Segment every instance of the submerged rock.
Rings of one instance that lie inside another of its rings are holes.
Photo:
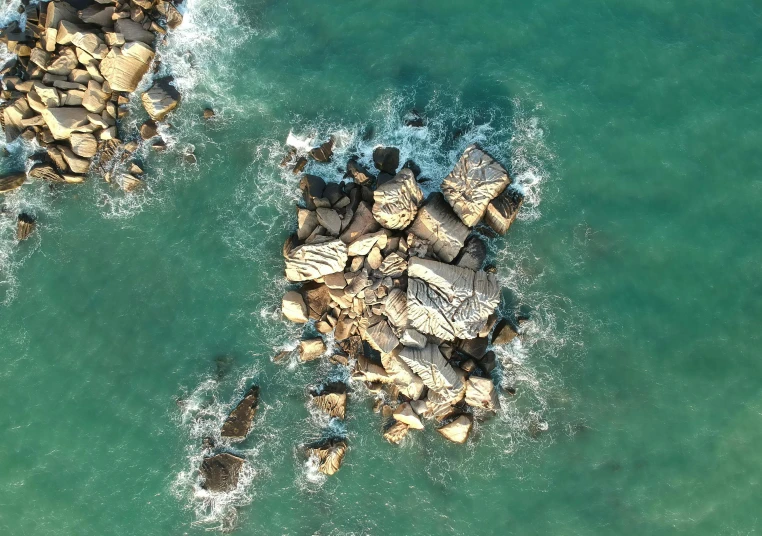
[[[259,390],[259,386],[253,386],[246,394],[244,398],[229,415],[223,425],[221,431],[221,436],[240,441],[244,439],[248,434],[251,428],[253,420],[256,414],[258,404]]]
[[[221,453],[214,456],[204,458],[200,470],[203,480],[201,487],[212,492],[227,492],[235,489],[238,483],[240,471],[246,461],[244,459],[229,453]]]
[[[329,439],[331,440],[322,441],[306,447],[306,453],[308,457],[317,459],[319,471],[324,474],[331,475],[335,474],[340,468],[348,446],[344,440]]]

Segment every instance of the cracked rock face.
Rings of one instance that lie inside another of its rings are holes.
[[[313,280],[332,273],[343,271],[347,261],[347,245],[340,240],[331,240],[320,243],[305,244],[292,249],[286,257],[286,276],[289,281],[296,282]]]
[[[495,311],[500,299],[500,290],[496,277],[492,274],[470,270],[427,259],[411,258],[408,271],[409,278],[407,291],[408,325],[422,333],[431,335],[449,341],[456,339],[468,339],[476,337],[486,324],[488,318]]]
[[[429,198],[424,206],[419,210],[416,218],[409,230],[418,237],[430,243],[434,254],[440,259],[446,262],[450,262],[459,254],[470,231],[460,220],[445,201],[441,193],[434,193]]]
[[[429,389],[447,398],[451,398],[451,393],[462,389],[462,382],[455,370],[445,359],[436,345],[430,344],[422,349],[406,347],[400,351],[400,357]]]
[[[442,182],[441,189],[445,198],[459,217],[468,227],[472,227],[478,223],[484,215],[490,202],[512,182],[506,169],[476,145],[471,145],[465,151],[451,172]]]
[[[330,440],[307,448],[306,452],[309,457],[316,457],[319,471],[327,475],[334,475],[340,468],[347,449],[347,445],[344,441]]]
[[[404,229],[412,222],[416,215],[419,206],[423,199],[423,194],[412,171],[408,169],[402,169],[393,179],[378,187],[374,193],[374,203],[372,209],[373,216],[379,224],[388,229]]]

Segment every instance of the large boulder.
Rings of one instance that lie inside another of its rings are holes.
[[[307,456],[316,459],[319,471],[324,474],[331,475],[335,474],[340,468],[347,449],[347,443],[342,440],[330,439],[307,446],[306,451]]]
[[[347,245],[340,240],[330,240],[325,242],[306,244],[291,249],[286,256],[286,276],[289,281],[296,282],[314,280],[326,275],[344,270],[347,260]]]
[[[374,149],[373,156],[374,166],[381,171],[393,175],[395,174],[399,166],[400,152],[398,148],[390,147],[378,147]]]
[[[393,414],[393,418],[398,421],[405,423],[410,429],[423,429],[424,427],[420,419],[412,407],[410,403],[405,402],[405,403],[399,405]]]
[[[476,337],[486,324],[489,317],[495,310],[500,301],[500,289],[495,275],[454,266],[431,260],[412,257],[409,264],[407,297],[409,326],[421,332],[449,341],[456,339],[468,339]]]
[[[494,410],[498,405],[498,400],[494,384],[490,378],[484,378],[472,376],[466,380],[465,402],[473,407],[489,410]]]
[[[446,262],[453,261],[462,248],[470,230],[459,219],[445,201],[441,193],[436,192],[429,196],[424,206],[419,209],[417,217],[408,230],[414,234],[430,243],[434,254],[440,259]]]
[[[172,2],[164,0],[159,0],[155,5],[156,10],[166,18],[168,29],[175,29],[182,23],[183,19],[182,15]]]
[[[409,430],[409,426],[403,422],[395,420],[393,424],[385,431],[383,435],[384,439],[392,443],[397,444],[402,441],[407,434]]]
[[[122,19],[121,18],[115,21],[114,26],[115,32],[123,35],[126,42],[141,42],[147,45],[152,45],[156,36],[152,32],[145,30],[141,24],[130,19],[126,18]]]
[[[518,334],[516,330],[513,326],[507,319],[503,318],[495,326],[492,336],[492,345],[502,345],[509,344]]]
[[[400,343],[389,324],[386,320],[381,320],[371,326],[366,330],[365,337],[370,346],[383,354],[392,352]]]
[[[465,443],[468,438],[473,423],[473,419],[470,415],[464,414],[444,426],[443,426],[436,430],[444,437],[450,441],[460,444]]]
[[[22,96],[12,103],[12,105],[8,106],[3,109],[3,124],[6,136],[6,141],[9,143],[13,141],[24,131],[25,127],[22,122],[34,116],[34,112],[30,107],[26,98]]]
[[[300,360],[303,362],[311,361],[320,357],[325,353],[327,348],[323,339],[319,337],[300,340],[299,351]]]
[[[477,271],[481,269],[486,259],[488,252],[486,242],[477,236],[471,236],[467,240],[465,245],[456,259],[454,263],[457,266]]]
[[[360,201],[351,221],[340,236],[342,241],[349,244],[361,237],[378,231],[380,227],[373,215],[371,206],[364,201]]]
[[[252,386],[243,399],[229,415],[223,425],[221,431],[221,436],[237,441],[245,439],[251,429],[252,423],[257,411],[258,404],[259,390],[259,386]]]
[[[141,97],[142,104],[152,119],[158,121],[163,120],[169,112],[173,110],[180,102],[181,96],[177,89],[172,85],[173,77],[164,77],[154,81],[154,84]]]
[[[346,386],[343,384],[333,384],[318,394],[312,394],[312,402],[314,406],[327,414],[331,417],[343,420],[345,416],[347,400]]]
[[[17,189],[22,186],[26,179],[26,173],[11,173],[0,176],[0,194],[9,192]]]
[[[240,471],[246,461],[244,459],[229,453],[221,453],[214,456],[204,458],[200,468],[200,472],[203,478],[201,487],[212,492],[229,492],[237,487]]]
[[[78,156],[85,158],[91,158],[97,153],[97,143],[94,136],[89,133],[83,133],[73,132],[70,137],[71,148],[73,153]]]
[[[423,194],[412,171],[408,169],[402,169],[393,179],[378,187],[374,193],[374,203],[372,209],[373,216],[382,226],[391,229],[404,229],[414,220],[419,206],[423,199]]]
[[[441,188],[444,196],[455,212],[467,226],[472,227],[478,223],[484,215],[490,202],[502,192],[511,182],[508,172],[503,167],[475,144],[467,147],[463,154],[449,175],[442,181]]]
[[[461,379],[454,369],[442,355],[438,347],[431,343],[422,349],[410,347],[405,347],[400,351],[399,356],[422,381],[429,389],[436,392],[447,399],[453,399],[463,388]]]
[[[127,43],[121,47],[112,47],[100,64],[100,71],[103,77],[107,80],[114,91],[134,92],[140,81],[148,71],[155,54],[152,48],[143,42],[134,41]]]
[[[307,323],[309,320],[309,313],[302,294],[296,291],[289,291],[284,296],[282,300],[282,311],[284,316],[289,320],[295,323]]]
[[[383,367],[388,376],[399,389],[400,393],[412,400],[416,400],[422,396],[425,388],[425,385],[419,376],[413,372],[411,368],[396,352],[386,354],[382,354],[381,358]]]
[[[496,198],[489,204],[484,218],[485,222],[496,232],[502,235],[506,233],[515,219],[523,202],[523,195],[514,188],[507,188],[501,195]]]

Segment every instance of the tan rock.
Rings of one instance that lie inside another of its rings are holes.
[[[379,186],[374,193],[374,203],[372,209],[373,217],[384,227],[391,229],[404,229],[413,221],[417,213],[418,207],[423,200],[423,194],[412,171],[406,168],[400,171],[393,179]]]
[[[78,63],[76,52],[71,48],[61,48],[58,53],[57,57],[52,60],[47,69],[47,73],[55,75],[65,75],[67,76],[77,67]],[[49,5],[53,5],[52,1]]]
[[[72,150],[65,146],[59,146],[61,153],[69,168],[76,174],[84,174],[88,172],[90,164],[90,160],[88,159],[77,157]]]
[[[308,310],[303,297],[298,291],[289,291],[284,296],[282,300],[282,311],[284,316],[289,320],[296,323],[307,323],[309,320]]]
[[[71,135],[70,140],[72,151],[75,155],[85,158],[91,158],[97,153],[97,143],[93,134],[87,133],[81,133],[73,132]]]
[[[485,223],[499,234],[504,235],[508,230],[517,217],[520,208],[523,203],[523,194],[512,188],[507,188],[503,193],[492,201],[488,206],[484,217]]]
[[[25,128],[22,122],[25,119],[31,118],[35,115],[33,110],[29,105],[27,98],[21,96],[9,106],[3,108],[3,121],[6,137],[6,141],[9,143],[17,138]]]
[[[100,83],[94,80],[89,80],[84,96],[82,105],[87,110],[93,113],[100,114],[106,107],[111,95],[103,91],[102,86]]]
[[[400,404],[394,412],[393,416],[395,420],[405,423],[410,429],[423,429],[424,426],[410,404],[406,402],[407,403]]]
[[[445,262],[452,262],[461,250],[470,231],[467,226],[462,223],[446,202],[441,193],[435,193],[428,198],[425,204],[419,211],[415,220],[408,230],[420,238],[430,243],[433,251],[437,257]]]
[[[74,131],[89,124],[88,117],[88,112],[85,108],[79,107],[62,107],[42,110],[42,115],[55,139],[59,140],[64,139],[68,139]]]
[[[312,401],[313,405],[333,418],[337,418],[343,420],[345,417],[347,398],[346,392],[332,392],[314,396],[313,395]]]
[[[450,441],[460,444],[465,443],[467,440],[472,427],[472,417],[469,415],[461,415],[451,422],[442,427],[437,430],[441,435]]]
[[[409,430],[408,425],[403,422],[399,421],[395,421],[385,432],[383,436],[385,439],[391,443],[397,444],[401,442],[407,434]]]
[[[322,243],[306,244],[292,249],[286,257],[286,276],[288,280],[294,282],[314,280],[320,277],[343,270],[347,261],[346,245],[341,240],[331,240]]]
[[[142,78],[147,72],[155,54],[151,47],[141,42],[129,42],[121,47],[113,47],[101,62],[100,67],[101,74],[110,84],[113,91],[133,92]]]
[[[340,468],[347,449],[346,441],[329,440],[307,447],[306,451],[307,456],[316,460],[320,472],[330,476],[336,473]]]
[[[58,28],[61,21],[67,21],[73,23],[81,22],[77,10],[66,1],[56,1],[47,3],[47,8],[45,22],[45,28]]]
[[[466,386],[465,399],[466,403],[473,407],[490,410],[494,410],[498,405],[498,400],[494,384],[490,378],[484,378],[472,376],[466,380]]]
[[[375,245],[382,249],[386,247],[388,238],[384,229],[376,232],[359,237],[348,246],[348,255],[352,256],[367,255]]]
[[[320,357],[326,352],[326,346],[322,338],[319,337],[315,338],[300,340],[299,351],[300,360],[303,362],[311,361]]]
[[[26,180],[26,173],[11,173],[0,176],[0,195],[17,189],[21,187]]]
[[[173,77],[165,77],[160,79],[155,80],[153,85],[140,97],[144,107],[152,119],[159,121],[163,120],[180,102],[181,96],[177,89],[172,85]]]

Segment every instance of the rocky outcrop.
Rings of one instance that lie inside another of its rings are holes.
[[[213,456],[204,458],[200,468],[200,472],[203,479],[201,486],[205,489],[212,492],[227,492],[235,489],[238,483],[240,471],[245,463],[244,459],[229,453],[221,453]]]
[[[228,416],[222,427],[221,436],[233,440],[240,441],[246,438],[251,428],[258,407],[259,391],[259,386],[253,386],[246,394],[244,398]]]
[[[11,173],[0,176],[0,194],[5,193],[12,191],[21,187],[26,180],[26,173]]]
[[[403,422],[395,420],[393,424],[387,428],[383,435],[384,439],[392,443],[397,444],[401,442],[408,433],[409,429],[410,429],[408,425]]]
[[[285,317],[292,322],[297,323],[307,323],[309,320],[308,310],[303,297],[298,291],[289,291],[284,296],[282,302],[282,312]]]
[[[347,260],[347,248],[345,243],[340,240],[329,240],[316,243],[306,244],[297,247],[290,251],[286,259],[286,278],[290,281],[295,282],[315,280],[323,276],[344,270]]]
[[[424,206],[420,209],[416,218],[409,231],[429,244],[434,256],[445,262],[451,262],[459,254],[470,231],[458,218],[445,201],[441,193],[434,193],[427,200]]]
[[[473,227],[482,219],[490,202],[512,182],[506,170],[490,156],[476,145],[471,145],[465,151],[450,174],[443,180],[441,188],[445,198],[452,207],[454,211],[468,227]]]
[[[173,84],[174,77],[164,77],[154,81],[154,83],[141,97],[142,104],[151,118],[156,121],[161,121],[179,104],[181,96]]]
[[[466,382],[465,400],[467,404],[475,408],[479,408],[489,410],[495,410],[498,406],[498,400],[495,389],[495,386],[491,378],[484,378],[476,376],[471,376]]]
[[[313,444],[306,447],[306,453],[308,457],[316,459],[319,471],[324,474],[331,475],[335,474],[340,468],[347,450],[347,446],[346,441],[331,439]]]
[[[388,229],[404,229],[411,223],[417,214],[418,208],[423,199],[423,194],[412,172],[408,169],[402,169],[392,180],[378,187],[374,193],[374,202],[372,210],[373,216],[380,225]]]
[[[315,338],[307,339],[300,341],[299,348],[299,352],[300,360],[303,362],[311,361],[320,357],[326,352],[326,346],[322,338],[318,337]]]

